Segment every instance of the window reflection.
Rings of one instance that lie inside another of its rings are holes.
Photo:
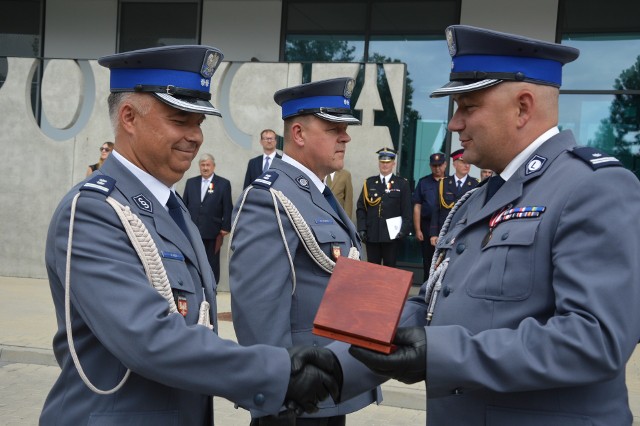
[[[601,90],[614,89],[615,80],[620,77],[622,71],[632,66],[637,62],[640,52],[640,33],[633,34],[621,34],[609,35],[605,34],[593,35],[575,35],[567,34],[563,36],[562,44],[578,48],[581,52],[578,60],[563,66],[563,89],[568,90],[574,89],[579,90],[589,89],[594,90]],[[637,79],[632,86],[625,88],[640,90],[640,79]]]
[[[640,178],[640,95],[622,95],[564,94],[560,96],[560,128],[572,130],[580,145],[586,145],[595,147],[615,156],[623,162],[624,166],[631,170]]]

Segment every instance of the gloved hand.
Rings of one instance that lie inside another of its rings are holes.
[[[261,417],[256,419],[252,419],[250,426],[296,426],[296,415],[294,411],[288,410],[280,412],[278,415],[272,415]]]
[[[402,327],[397,330],[395,338],[393,342],[397,347],[395,351],[388,355],[354,346],[349,347],[349,353],[354,357],[366,365],[370,369],[377,374],[395,379],[407,384],[412,384],[417,382],[426,380],[426,333],[424,327]]]
[[[335,355],[328,349],[316,347],[304,347],[298,346],[287,349],[291,359],[291,375],[285,399],[287,408],[294,411],[299,417],[303,412],[312,413],[318,410],[317,403],[331,396],[335,402],[339,402],[343,378],[342,369]]]
[[[359,235],[362,242],[366,242],[367,240],[367,231],[365,230],[360,230],[362,231],[358,231],[358,235]]]
[[[399,240],[403,238],[406,235],[401,231],[399,231],[395,239]]]

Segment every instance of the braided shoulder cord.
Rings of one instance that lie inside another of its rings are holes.
[[[270,188],[270,192],[274,203],[274,209],[276,218],[292,273],[292,295],[295,291],[296,287],[296,277],[294,263],[286,239],[279,210],[277,206],[277,201],[279,201],[293,226],[293,228],[302,242],[305,249],[314,262],[322,269],[326,272],[331,274],[335,264],[320,248],[309,227],[293,203],[280,191]],[[230,232],[228,258],[231,251],[231,244],[237,223],[248,193],[254,187],[250,186],[244,193],[235,219]],[[359,251],[355,247],[350,247],[348,258],[359,260],[360,256]]]
[[[440,178],[439,187],[439,191],[438,191],[440,203],[442,207],[446,209],[450,209],[454,206],[455,202],[447,203],[444,199],[444,182],[445,178],[441,179]]]
[[[108,196],[106,201],[110,204],[118,216],[142,264],[150,283],[167,301],[169,305],[169,314],[178,313],[170,284],[156,246],[145,225],[136,215],[132,213],[129,206],[125,206]],[[129,368],[120,382],[113,388],[109,390],[101,390],[94,386],[84,372],[79,360],[73,341],[70,310],[70,286],[71,258],[73,231],[77,201],[80,196],[79,192],[73,199],[71,209],[71,215],[67,247],[65,287],[65,322],[68,346],[75,366],[81,378],[87,387],[97,394],[104,395],[115,393],[124,385],[131,373]],[[213,330],[210,319],[210,304],[204,299],[199,308],[198,324]]]
[[[431,263],[429,273],[429,277],[427,281],[425,295],[425,301],[428,305],[427,324],[431,321],[437,298],[445,274],[449,264],[449,258],[444,258],[445,254],[445,250],[441,248],[436,248]],[[451,222],[453,217],[457,211],[478,188],[474,188],[464,194],[455,204],[448,214],[442,227],[439,233],[438,240],[444,236],[448,231]]]
[[[363,194],[365,202],[364,204],[366,210],[367,208],[368,210],[367,205],[374,207],[380,204],[382,200],[382,197],[378,197],[377,199],[369,198],[368,194],[367,181],[365,180],[363,187]]]

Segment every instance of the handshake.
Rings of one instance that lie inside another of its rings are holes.
[[[336,357],[330,350],[319,347],[305,347],[298,346],[287,349],[291,360],[291,375],[285,398],[285,404],[290,414],[300,415],[304,412],[311,413],[318,411],[318,403],[330,396],[336,403],[339,401],[343,378],[341,367]]]

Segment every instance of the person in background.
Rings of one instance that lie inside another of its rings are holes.
[[[493,171],[489,169],[481,169],[480,176],[480,180],[481,182],[484,181],[489,178],[493,175]]]
[[[414,205],[413,214],[413,221],[416,238],[420,242],[422,250],[423,266],[423,281],[427,280],[432,259],[435,248],[430,242],[429,233],[432,213],[436,207],[438,191],[438,183],[445,177],[446,162],[446,158],[444,154],[440,153],[435,153],[430,156],[430,168],[432,173],[423,177],[419,180],[413,193],[412,200]]]
[[[330,189],[340,205],[345,211],[349,217],[351,217],[353,206],[353,190],[351,174],[349,171],[343,168],[342,170],[338,170],[329,174],[325,179],[325,183]]]
[[[330,396],[338,398],[340,371],[333,354],[324,348],[302,347],[283,348],[264,345],[245,347],[217,336],[216,286],[197,227],[188,219],[186,208],[176,195],[174,186],[189,168],[203,142],[202,124],[206,115],[221,115],[210,102],[210,81],[223,56],[219,50],[210,46],[189,45],[144,49],[102,57],[97,63],[110,69],[109,114],[114,127],[115,149],[99,170],[64,196],[53,215],[47,236],[45,260],[58,326],[52,347],[61,371],[44,404],[39,423],[45,425],[127,424],[150,425],[213,425],[212,395],[227,398],[244,408],[265,414],[276,414],[287,408],[296,411],[316,411],[318,402]]]
[[[99,169],[102,165],[113,149],[114,147],[114,143],[109,141],[103,143],[100,149],[100,156],[98,162],[94,164],[89,165],[86,173],[86,178],[94,172],[94,171]]]
[[[275,131],[270,129],[264,129],[260,135],[260,143],[263,149],[263,154],[253,158],[248,163],[244,181],[243,188],[247,187],[260,175],[269,168],[275,158],[281,158],[281,156],[276,150],[276,146],[277,140]]]
[[[435,250],[443,258],[433,276],[435,286],[424,284],[419,295],[406,303],[396,335],[396,351],[388,356],[352,346],[350,352],[378,373],[409,383],[426,381],[428,425],[631,425],[633,421],[626,382],[626,365],[638,343],[640,332],[640,228],[637,223],[640,212],[640,181],[615,158],[595,148],[577,145],[571,130],[558,130],[559,100],[563,65],[576,59],[580,52],[572,47],[475,27],[454,25],[445,30],[453,63],[449,82],[430,96],[451,96],[457,107],[447,127],[458,134],[468,162],[496,173],[457,207]],[[344,346],[335,347],[345,373],[342,395],[345,399],[366,380],[355,361],[345,355]]]
[[[375,152],[378,156],[379,175],[372,176],[366,179],[357,203],[357,226],[360,237],[366,244],[368,262],[395,267],[399,248],[399,241],[411,232],[412,223],[411,189],[408,180],[393,173],[396,163],[396,151],[390,148],[385,147]]]
[[[183,200],[193,221],[197,226],[204,245],[209,263],[214,273],[216,283],[220,283],[220,249],[224,238],[229,232],[231,228],[232,198],[230,181],[214,173],[216,165],[214,157],[210,154],[203,154],[199,160],[200,175],[187,180],[183,195]]]
[[[467,192],[477,186],[479,182],[476,178],[469,176],[470,164],[464,160],[464,149],[460,149],[451,153],[452,164],[455,170],[454,174],[441,180],[438,186],[437,200],[434,210],[432,211],[430,228],[429,232],[431,245],[435,246],[441,229],[450,211],[458,200]]]
[[[358,256],[361,248],[354,225],[323,181],[331,173],[343,168],[347,145],[351,139],[347,132],[349,124],[361,124],[352,114],[349,101],[355,85],[355,79],[345,77],[318,81],[279,90],[274,95],[275,102],[281,106],[284,123],[284,151],[282,159],[275,159],[271,166],[248,187],[234,208],[233,221],[235,225],[230,238],[230,286],[233,323],[238,342],[243,345],[269,344],[288,348],[295,345],[311,345],[320,348],[333,341],[312,333],[314,319],[331,275],[331,264],[341,256]],[[253,416],[251,425],[344,426],[347,414],[380,400],[379,389],[374,388],[339,403],[329,400],[322,402],[318,412],[293,419],[292,423],[268,416]]]

